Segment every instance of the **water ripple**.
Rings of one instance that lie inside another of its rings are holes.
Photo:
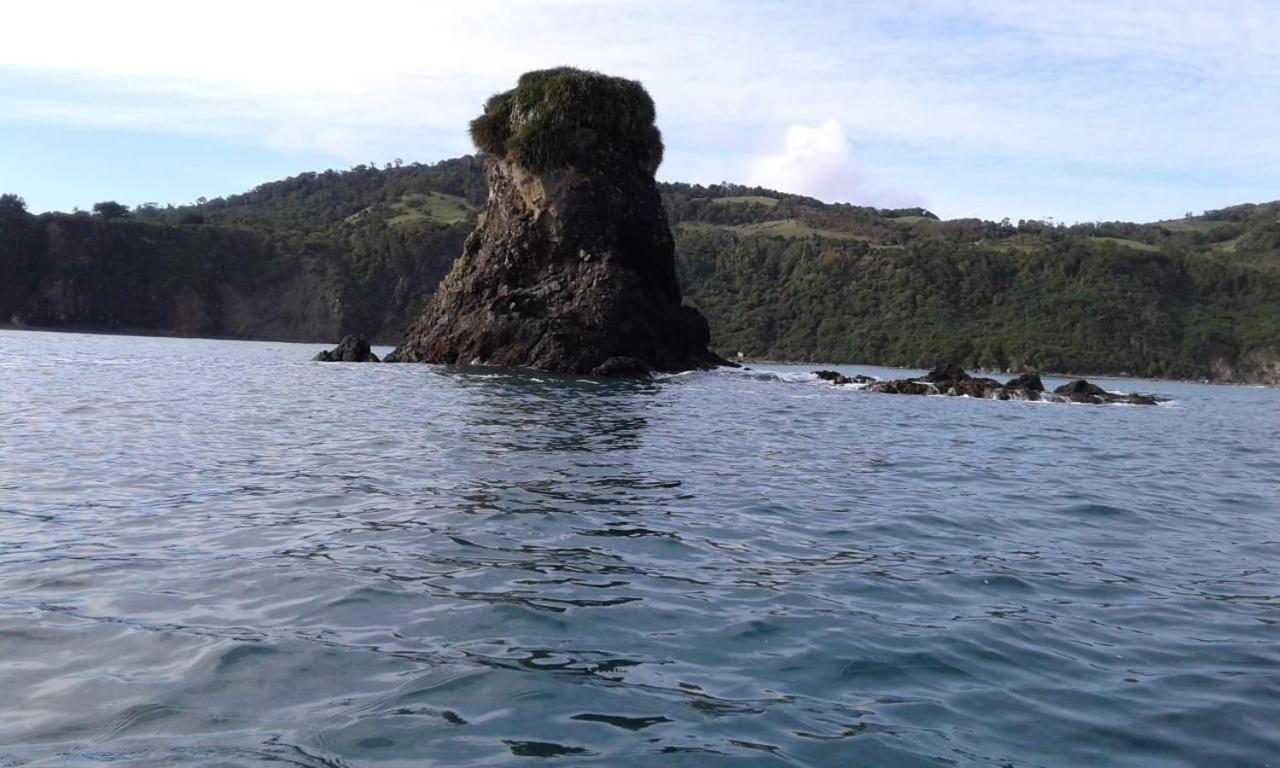
[[[536,761],[574,764],[1017,765],[1262,765],[1280,755],[1280,538],[1277,533],[1280,392],[1143,381],[1120,387],[1171,395],[1177,407],[1114,409],[873,395],[819,385],[804,369],[703,373],[638,384],[423,366],[318,365],[297,345],[0,332],[0,524],[0,765],[516,765]]]

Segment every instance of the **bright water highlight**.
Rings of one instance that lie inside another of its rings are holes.
[[[483,765],[1258,766],[1280,762],[1280,391],[1158,382],[1103,382],[1109,389],[1152,391],[1175,399],[1162,407],[1083,406],[876,395],[817,383],[800,368],[691,374],[649,384],[412,366],[310,364],[315,345],[0,332],[0,765],[359,766]]]

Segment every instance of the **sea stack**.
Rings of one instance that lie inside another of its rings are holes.
[[[674,245],[654,176],[664,153],[652,99],[639,82],[570,68],[527,72],[513,89],[493,96],[469,127],[475,145],[486,154],[489,199],[487,209],[450,272],[388,361],[524,367],[563,373],[631,376],[711,367],[724,363],[710,351],[707,321],[694,309],[683,305],[675,270]]]

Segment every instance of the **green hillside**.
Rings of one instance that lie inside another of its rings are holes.
[[[263,185],[247,193],[182,207],[140,208],[123,218],[83,213],[29,215],[9,205],[9,215],[0,213],[0,317],[20,325],[249,338],[324,341],[355,331],[392,343],[421,308],[432,287],[447,273],[487,195],[482,170],[475,158],[460,159],[384,170],[363,166],[344,172],[310,173]]]
[[[678,267],[686,299],[708,316],[716,349],[726,356],[921,366],[948,359],[970,367],[1019,368],[1280,382],[1280,203],[1238,206],[1175,220],[1145,224],[1110,222],[1064,226],[1035,221],[940,220],[923,209],[886,210],[838,204],[753,187],[662,184],[662,192],[676,238]],[[439,163],[306,174],[192,206],[138,209],[125,218],[109,207],[102,214],[26,214],[10,195],[0,207],[0,317],[26,325],[323,341],[354,331],[393,343],[456,257],[487,199],[481,162],[469,157]]]
[[[920,367],[950,359],[967,366],[1186,377],[1275,379],[1280,358],[1280,203],[1239,206],[1173,222],[1142,224],[1112,222],[1064,227],[1031,222],[941,221],[922,211],[884,211],[815,201],[758,190],[670,185],[666,201],[676,225],[679,264],[687,298],[708,316],[719,352],[772,359],[877,363]],[[771,195],[776,202],[762,206],[756,198]]]

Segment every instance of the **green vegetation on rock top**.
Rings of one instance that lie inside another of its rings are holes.
[[[470,134],[479,150],[508,159],[536,173],[567,167],[583,169],[617,167],[632,162],[649,175],[653,175],[662,161],[663,143],[655,122],[655,108],[651,97],[639,82],[568,67],[529,72],[521,76],[516,88],[490,97],[483,113],[470,123]]]

